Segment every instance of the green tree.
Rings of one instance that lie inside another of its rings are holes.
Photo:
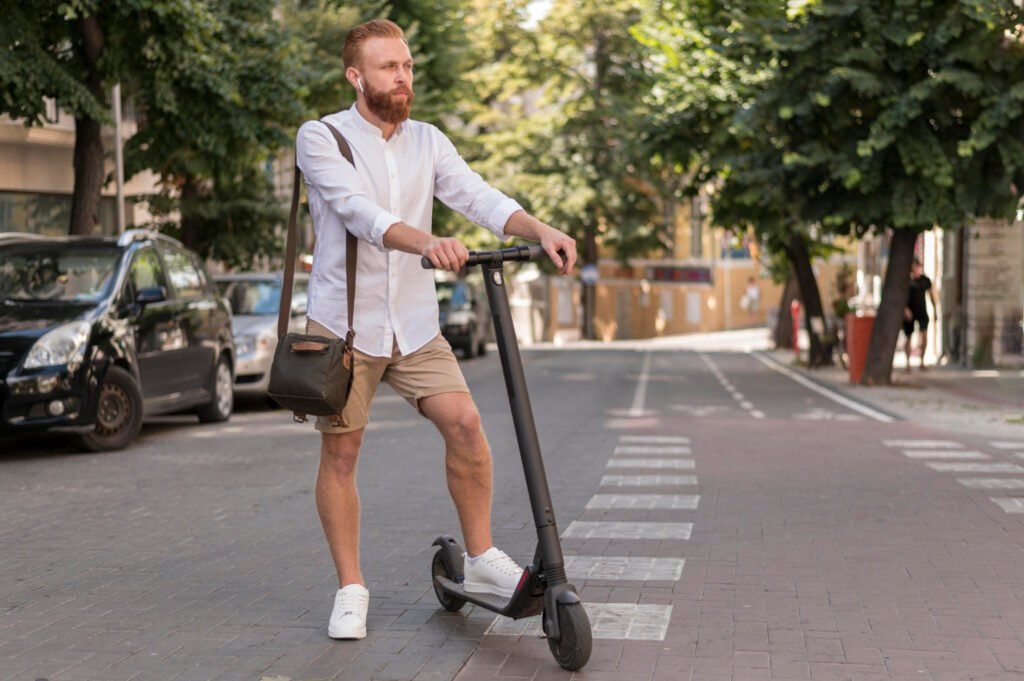
[[[662,245],[665,223],[658,209],[656,175],[639,140],[646,110],[642,95],[652,84],[646,49],[629,31],[641,18],[640,3],[618,0],[611,2],[555,2],[537,25],[529,21],[530,2],[507,2],[491,9],[494,29],[488,30],[479,19],[473,30],[482,57],[471,77],[480,103],[469,120],[489,154],[484,165],[498,184],[521,200],[537,216],[581,240],[581,262],[597,263],[599,242],[617,251],[622,258]],[[593,337],[593,287],[584,287],[584,336]],[[474,12],[487,11],[480,2]]]
[[[810,4],[772,37],[779,66],[760,94],[752,118],[774,134],[776,146],[784,150],[781,166],[773,165],[795,196],[800,218],[838,233],[863,234],[869,230],[892,229],[888,268],[863,380],[867,384],[888,383],[908,289],[910,264],[917,235],[937,225],[957,229],[977,216],[1010,215],[1024,176],[1024,156],[1020,155],[1024,125],[1024,49],[1019,8],[1007,2],[966,3],[953,0],[871,0],[858,2],[836,0]]]
[[[211,24],[201,44],[188,49],[163,49],[159,43],[144,51],[147,68],[130,83],[145,111],[145,123],[127,145],[127,166],[130,172],[150,168],[159,176],[163,191],[153,207],[166,214],[180,213],[180,223],[165,222],[164,229],[179,236],[184,243],[206,255],[242,267],[251,265],[253,255],[277,253],[274,231],[284,217],[273,187],[273,156],[291,143],[292,131],[303,119],[302,95],[306,92],[301,67],[309,52],[274,17],[275,3],[271,0],[221,0],[204,5],[211,13]],[[182,35],[177,38],[185,43],[194,36]]]
[[[202,6],[182,0],[125,0],[101,2],[97,0],[44,0],[28,3],[4,0],[0,8],[0,36],[5,56],[0,62],[0,112],[25,120],[26,125],[42,125],[48,97],[75,117],[74,188],[69,231],[74,234],[91,234],[97,226],[100,195],[105,179],[101,125],[112,120],[108,105],[110,88],[117,82],[145,75],[146,57],[150,52],[201,49],[215,20]],[[162,77],[158,72],[149,75]]]

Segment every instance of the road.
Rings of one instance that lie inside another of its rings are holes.
[[[594,655],[578,679],[743,681],[758,679],[1024,679],[1024,500],[1024,444],[973,437],[899,421],[809,383],[763,353],[639,349],[527,350],[524,361],[571,578],[579,587],[595,629]],[[372,597],[367,640],[332,643],[325,634],[335,583],[314,507],[312,490],[319,440],[312,427],[292,424],[285,412],[245,406],[226,424],[202,426],[185,416],[150,419],[137,443],[121,453],[81,454],[59,436],[0,442],[0,679],[59,681],[226,681],[571,679],[556,666],[533,621],[509,622],[470,605],[454,615],[440,610],[428,581],[433,539],[458,528],[444,482],[442,444],[432,427],[385,386],[376,400],[358,471],[363,514],[362,558]],[[462,365],[479,405],[495,458],[494,532],[497,544],[524,563],[534,554],[533,528],[498,359],[493,353]]]

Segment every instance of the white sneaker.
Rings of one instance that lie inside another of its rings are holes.
[[[328,636],[333,639],[363,639],[366,635],[366,623],[369,601],[369,591],[361,584],[350,584],[337,591],[328,629]]]
[[[491,547],[484,553],[474,558],[470,558],[464,553],[464,590],[469,593],[488,593],[509,599],[514,593],[523,573],[523,569],[503,552],[495,547]]]

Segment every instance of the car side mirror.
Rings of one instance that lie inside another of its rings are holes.
[[[135,300],[136,304],[143,305],[161,302],[167,299],[166,289],[160,286],[142,288],[137,292]]]

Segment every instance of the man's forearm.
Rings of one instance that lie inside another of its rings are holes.
[[[420,255],[433,236],[402,222],[391,225],[385,232],[383,238],[383,243],[386,248]]]
[[[510,236],[520,237],[534,241],[542,241],[544,237],[552,228],[535,218],[524,210],[518,210],[509,217],[504,227],[504,232],[506,236]]]

